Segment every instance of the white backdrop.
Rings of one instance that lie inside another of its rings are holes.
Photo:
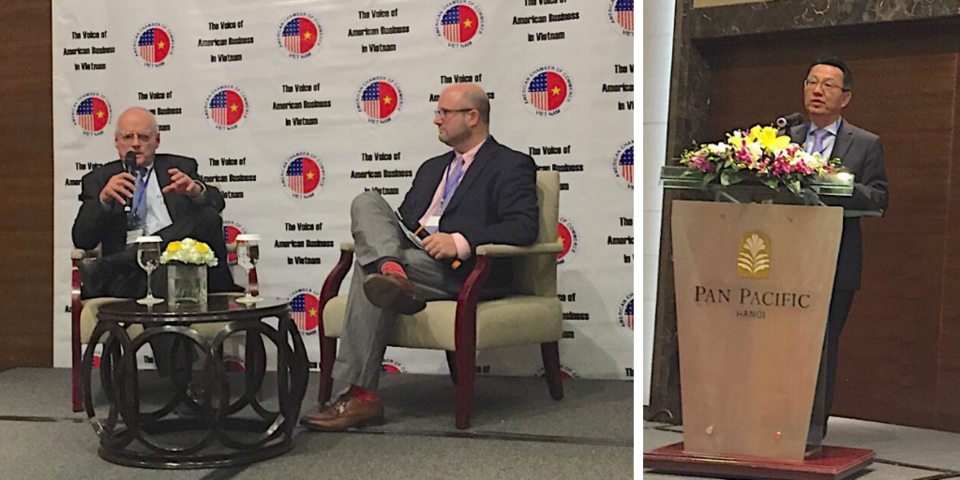
[[[572,377],[633,379],[633,0],[539,0],[191,1],[183,0],[157,3],[53,0],[55,201],[54,365],[62,367],[70,364],[70,229],[78,209],[79,179],[95,166],[118,158],[113,143],[115,119],[126,107],[141,106],[155,112],[161,128],[160,151],[195,157],[206,180],[217,183],[227,198],[224,234],[259,233],[263,238],[258,269],[262,295],[285,297],[304,307],[301,329],[312,361],[318,361],[316,318],[310,311],[326,275],[339,258],[338,243],[350,240],[348,206],[353,197],[366,189],[380,189],[390,203],[398,207],[420,162],[449,149],[437,140],[432,118],[437,96],[446,85],[462,81],[477,81],[491,96],[491,131],[500,143],[532,155],[542,169],[561,170],[561,240],[567,249],[559,259],[559,289],[566,317],[560,351],[565,372]],[[537,375],[542,368],[537,347],[480,351],[477,364],[482,374]],[[447,373],[443,353],[390,348],[384,367],[386,371]],[[545,93],[529,91],[546,79]]]

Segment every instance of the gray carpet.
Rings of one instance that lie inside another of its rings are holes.
[[[266,478],[407,479],[460,478],[464,479],[587,478],[632,478],[634,474],[633,383],[576,379],[565,381],[565,399],[559,402],[550,399],[544,379],[528,378],[477,377],[471,429],[460,431],[454,427],[454,388],[448,377],[410,374],[384,375],[380,392],[386,406],[386,425],[342,433],[314,433],[298,427],[294,450],[280,457],[244,467],[181,471],[161,471],[130,468],[111,464],[97,457],[98,441],[84,414],[70,411],[70,371],[63,369],[14,369],[0,374],[0,479],[191,479],[262,479]],[[316,407],[316,375],[312,375],[303,411]]]

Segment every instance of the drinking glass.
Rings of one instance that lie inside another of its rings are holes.
[[[163,302],[163,300],[152,295],[151,273],[160,265],[162,238],[158,236],[142,236],[137,238],[136,243],[138,244],[137,259],[139,266],[147,272],[147,297],[137,300],[137,303],[145,305],[152,305]]]
[[[259,259],[259,235],[253,234],[241,234],[236,236],[237,248],[237,263],[246,270],[248,281],[250,277],[250,272],[255,266]],[[251,295],[251,289],[252,285],[248,282],[245,296],[236,299],[237,302],[243,304],[250,304],[258,302],[263,299],[258,296]]]

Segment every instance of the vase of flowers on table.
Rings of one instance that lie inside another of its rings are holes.
[[[167,266],[168,303],[172,306],[206,305],[208,289],[207,276],[207,268],[216,266],[218,261],[210,247],[206,244],[189,238],[178,241],[170,242],[161,256],[160,262]]]

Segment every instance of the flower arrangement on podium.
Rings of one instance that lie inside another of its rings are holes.
[[[778,136],[776,128],[756,125],[749,130],[738,130],[727,134],[727,141],[713,144],[703,144],[698,149],[684,151],[679,162],[688,168],[683,175],[702,175],[702,188],[717,182],[725,187],[747,180],[755,180],[777,191],[783,185],[796,195],[800,195],[803,187],[840,171],[841,163],[839,158],[825,159],[818,153],[807,153],[802,146],[791,142],[788,136]]]
[[[211,248],[206,243],[187,238],[180,241],[170,242],[165,250],[161,255],[160,262],[167,266],[168,303],[173,306],[188,305],[192,304],[203,305],[207,304],[207,267],[213,267],[218,265],[218,261]]]

